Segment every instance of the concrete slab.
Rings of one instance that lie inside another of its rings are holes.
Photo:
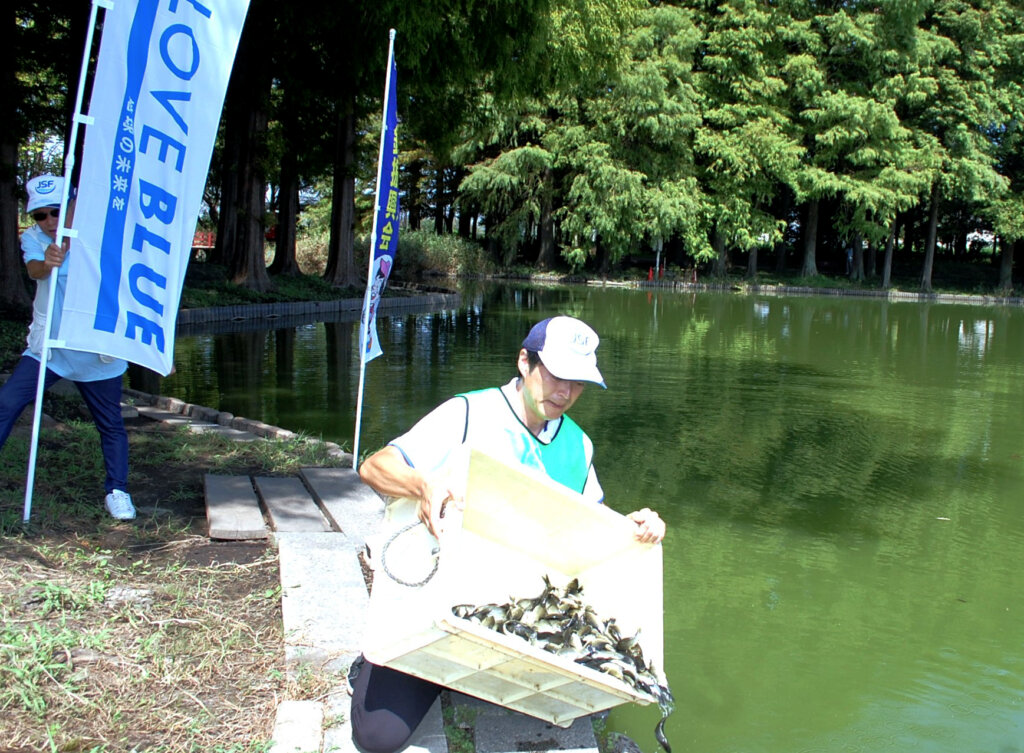
[[[278,706],[270,751],[274,753],[320,753],[321,749],[323,718],[323,706],[320,702],[287,700],[281,702]]]
[[[449,695],[454,706],[468,710],[474,721],[476,753],[511,753],[515,751],[558,751],[564,753],[597,753],[597,742],[589,716],[577,719],[567,728],[559,727],[542,720],[463,694],[454,692]]]
[[[337,529],[345,532],[354,545],[361,548],[369,536],[376,532],[384,513],[384,502],[377,493],[362,483],[356,471],[351,468],[302,468],[300,474],[313,495]]]
[[[191,418],[177,413],[173,413],[150,406],[139,405],[137,408],[139,415],[148,419],[172,425],[185,425],[191,422]]]
[[[259,439],[258,436],[250,432],[232,428],[214,423],[191,420],[187,425],[188,430],[193,433],[210,433],[217,434],[227,439],[234,441],[242,441],[251,442]]]
[[[254,480],[257,492],[265,505],[274,530],[288,532],[316,532],[329,531],[330,527],[326,520],[307,490],[299,479],[290,477],[256,477]]]
[[[208,524],[208,534],[211,539],[237,540],[264,539],[268,537],[268,533],[255,491],[248,476],[230,476],[211,474],[204,474],[204,486]]]
[[[282,532],[274,534],[278,544],[282,597],[282,615],[288,664],[315,663],[319,670],[341,674],[346,672],[351,662],[360,652],[365,615],[369,600],[356,552],[345,535],[337,532],[315,533],[295,533]]]

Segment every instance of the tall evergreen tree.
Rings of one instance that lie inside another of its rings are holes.
[[[703,121],[695,142],[696,159],[705,196],[705,214],[716,252],[714,269],[719,276],[726,272],[730,247],[752,252],[759,246],[771,246],[781,238],[786,222],[771,215],[771,206],[782,185],[794,182],[802,151],[785,96],[787,84],[782,75],[786,36],[780,32],[791,20],[788,9],[751,0],[731,0],[716,4],[703,15],[704,40],[698,54],[697,84],[702,96]]]

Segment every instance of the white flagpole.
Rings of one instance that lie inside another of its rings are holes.
[[[389,104],[390,87],[396,31],[392,28],[389,32],[389,46],[386,73],[384,102],[376,182],[374,212],[368,258],[367,284],[361,317],[359,345],[360,345],[360,369],[357,394],[357,400],[353,447],[353,469],[358,469],[359,447],[366,362],[365,359],[368,330],[371,323],[369,311],[374,273],[374,258],[377,239],[376,235],[378,215],[380,207],[380,194],[383,159],[387,129],[387,116]]]
[[[66,153],[63,185],[55,244],[60,247],[66,238],[77,238],[77,231],[64,226],[72,176],[74,168],[79,126],[92,124],[93,119],[81,112],[89,60],[99,7],[108,9],[113,7],[113,0],[92,0],[87,35],[84,46],[74,110],[73,123]],[[46,365],[49,357],[51,324],[57,285],[58,268],[52,268],[49,274],[49,285],[46,312],[46,329],[40,353],[40,365],[37,383],[24,502],[23,522],[28,522],[30,518],[43,399],[45,388]]]

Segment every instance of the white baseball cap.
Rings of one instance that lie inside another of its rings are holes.
[[[28,195],[28,200],[26,204],[26,213],[30,213],[41,207],[57,206],[61,204],[63,189],[63,178],[49,174],[44,174],[32,178],[25,184]]]
[[[567,316],[556,316],[536,323],[522,343],[524,350],[538,352],[541,361],[550,373],[560,379],[571,381],[585,381],[607,387],[597,366],[596,351],[600,341],[596,332],[581,320]]]

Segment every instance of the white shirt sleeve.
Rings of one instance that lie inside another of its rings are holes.
[[[410,430],[388,443],[400,451],[409,465],[422,473],[429,475],[437,472],[446,465],[453,454],[461,448],[465,434],[468,408],[466,398],[454,397],[443,403],[422,418]]]

